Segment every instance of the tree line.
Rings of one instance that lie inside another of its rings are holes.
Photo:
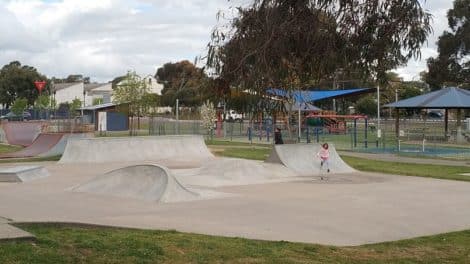
[[[281,88],[290,90],[318,88],[328,90],[333,88],[372,87],[379,85],[384,93],[384,103],[395,101],[396,94],[401,99],[431,90],[439,89],[444,86],[453,85],[465,88],[470,88],[470,21],[470,0],[454,0],[453,7],[447,14],[449,29],[440,36],[438,43],[438,56],[427,59],[428,71],[421,74],[421,80],[405,83],[390,71],[406,64],[409,59],[421,57],[420,50],[431,31],[431,15],[423,8],[418,0],[398,0],[394,1],[364,0],[253,0],[251,4],[235,7],[234,16],[229,19],[221,14],[223,18],[211,34],[207,54],[198,58],[205,62],[204,67],[199,67],[187,60],[165,63],[154,75],[163,88],[161,97],[153,98],[153,103],[166,106],[174,106],[177,98],[182,106],[197,107],[208,99],[217,104],[222,102],[231,108],[246,112],[262,108],[277,108],[262,100],[268,88]],[[90,78],[75,73],[65,78],[48,78],[33,67],[14,61],[3,66],[0,71],[0,104],[9,109],[17,98],[24,98],[30,106],[34,105],[39,95],[33,84],[37,80],[47,80],[46,94],[51,93],[51,82],[90,82]],[[124,75],[113,79],[113,89],[125,79]]]

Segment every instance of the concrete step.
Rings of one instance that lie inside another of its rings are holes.
[[[35,239],[35,236],[30,233],[18,228],[8,224],[12,222],[8,219],[1,217],[0,218],[0,242],[4,241],[17,240],[31,240]]]

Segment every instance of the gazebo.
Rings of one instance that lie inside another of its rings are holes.
[[[385,105],[385,107],[395,108],[396,114],[395,128],[396,130],[396,137],[399,138],[399,109],[445,109],[445,136],[447,139],[448,133],[448,124],[449,110],[453,109],[457,110],[457,127],[461,127],[461,110],[466,109],[470,109],[470,91],[455,87],[449,87],[422,95],[406,99],[393,103]]]

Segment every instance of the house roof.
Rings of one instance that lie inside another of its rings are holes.
[[[56,91],[68,88],[75,85],[83,83],[81,82],[73,82],[71,83],[55,83],[54,82],[53,89],[51,90]]]
[[[312,102],[327,99],[332,99],[339,98],[373,92],[376,90],[373,88],[355,88],[357,89],[337,90],[326,90],[304,91],[299,90],[291,92],[279,89],[271,89],[267,90],[267,93],[277,96],[286,97],[293,97],[296,102]]]
[[[80,110],[97,110],[113,107],[118,105],[120,104],[112,103],[105,103],[103,104],[96,105],[90,106],[86,106],[79,109]]]
[[[455,87],[442,88],[443,89],[432,92],[422,95],[406,99],[393,103],[385,105],[385,107],[398,108],[430,109],[470,109],[470,91]]]
[[[90,91],[92,90],[103,86],[110,85],[109,83],[88,83],[87,85],[86,83],[84,87],[85,91]]]

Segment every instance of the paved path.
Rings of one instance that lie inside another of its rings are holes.
[[[15,240],[20,239],[18,240],[27,239],[31,239],[35,238],[33,235],[25,231],[10,225],[10,221],[6,218],[0,217],[0,241],[5,240]]]
[[[450,166],[470,166],[470,161],[460,161],[440,159],[434,159],[418,158],[398,156],[394,154],[377,154],[365,153],[345,151],[338,151],[339,155],[349,156],[368,159],[375,160],[394,162],[412,163],[419,164],[447,165]]]

